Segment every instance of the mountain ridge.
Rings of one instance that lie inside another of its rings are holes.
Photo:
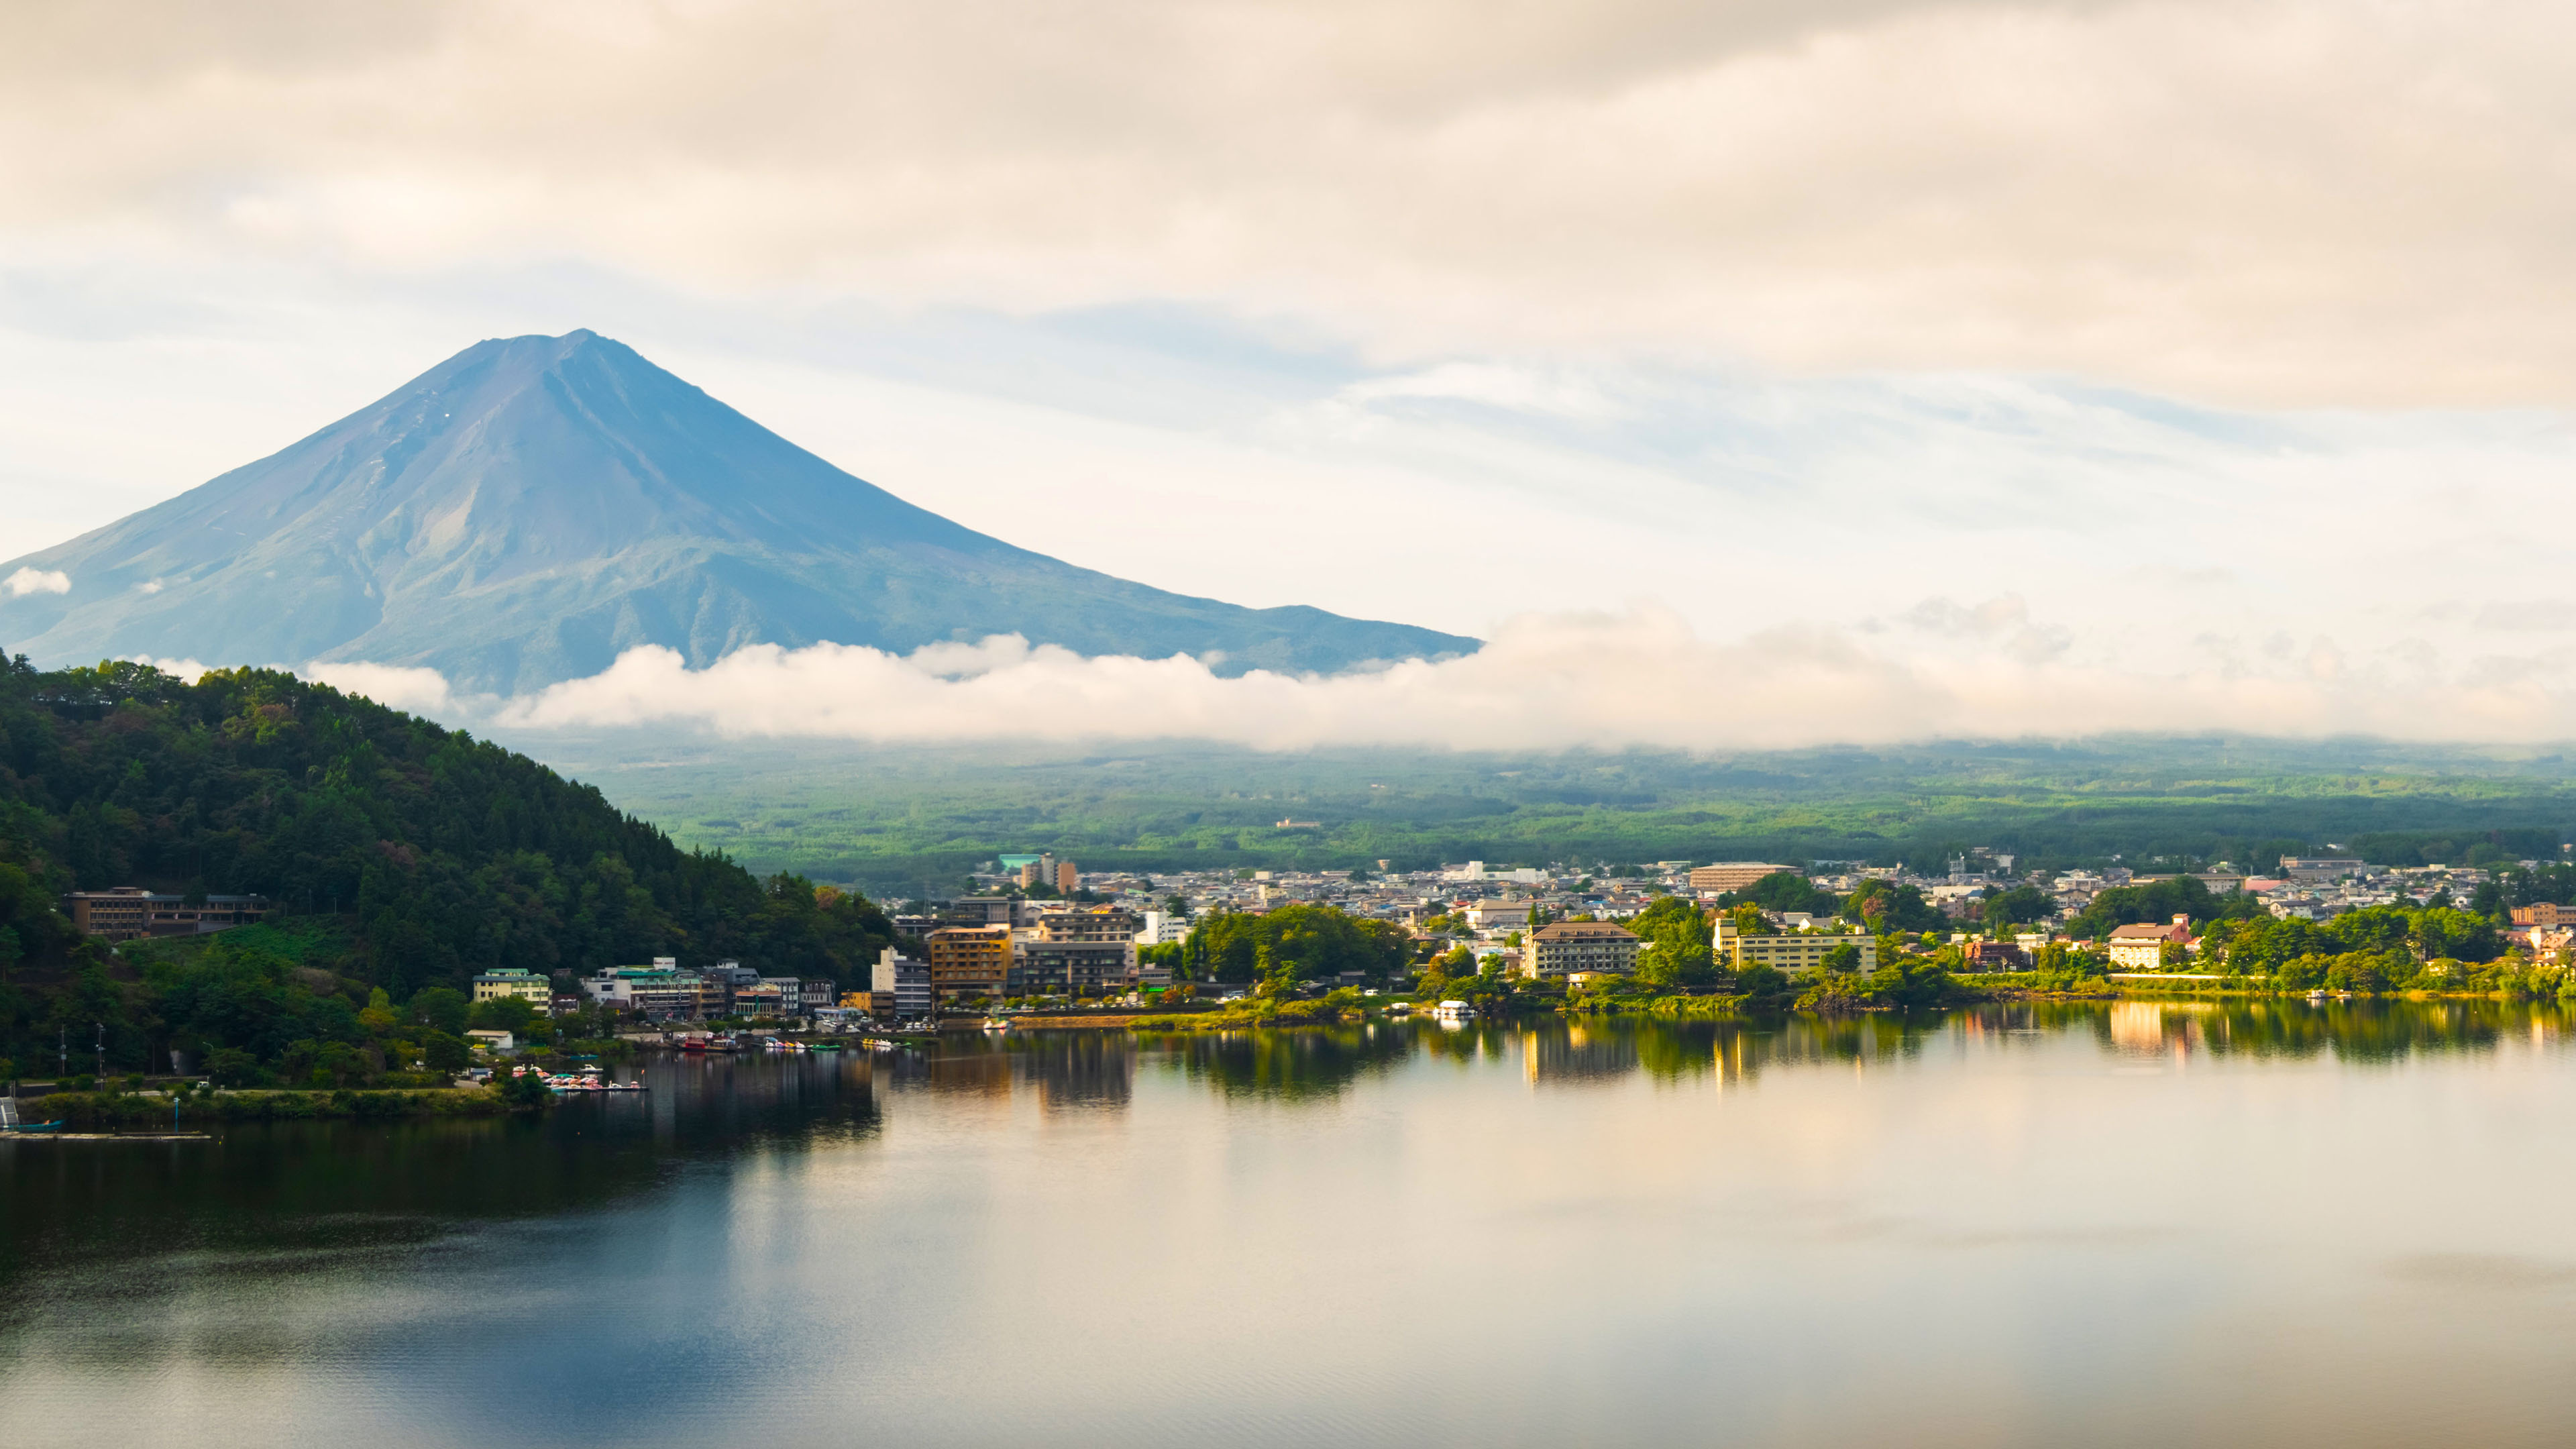
[[[1157,590],[1017,547],[920,508],[817,457],[611,339],[584,331],[482,341],[288,447],[72,541],[0,564],[70,577],[67,592],[0,596],[0,641],[46,665],[140,656],[232,663],[366,662],[436,669],[468,692],[516,693],[599,672],[628,647],[666,644],[698,668],[748,644],[846,643],[906,652],[927,643],[1013,633],[1087,654],[1221,655],[1224,667],[1328,672],[1377,660],[1468,652],[1477,640],[1297,606],[1258,610]]]

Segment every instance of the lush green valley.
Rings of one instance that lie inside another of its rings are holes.
[[[692,846],[722,850],[760,870],[790,869],[896,896],[954,887],[961,871],[1002,851],[1051,850],[1093,868],[1355,867],[1384,857],[1407,869],[1477,858],[1494,864],[1678,859],[1857,860],[1932,868],[1973,844],[2017,854],[2023,867],[2232,861],[2251,870],[2334,842],[2389,864],[2551,857],[2576,819],[2576,787],[2563,754],[2340,741],[2309,743],[2212,738],[1979,743],[1701,755],[1655,752],[1523,754],[1334,750],[1282,755],[1181,741],[1075,750],[1040,746],[938,747],[531,734],[513,740]]]

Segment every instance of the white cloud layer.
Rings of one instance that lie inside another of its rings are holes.
[[[21,0],[0,13],[0,256],[342,266],[384,276],[577,259],[705,295],[761,293],[1036,309],[1181,298],[1354,337],[1377,358],[1579,348],[1666,348],[1804,370],[1967,368],[2077,373],[2209,400],[2390,405],[2563,401],[2576,394],[2576,289],[2567,280],[2564,180],[2576,115],[2576,10],[2550,0],[2027,0],[1478,3],[1474,0],[1108,0],[1072,7],[1020,0],[931,5],[803,0],[434,0],[388,7],[302,0],[230,8],[183,0]]]
[[[68,574],[60,570],[41,571],[22,566],[0,581],[0,587],[4,587],[12,597],[25,597],[37,594],[64,594],[69,592],[71,582]]]
[[[2217,730],[2287,737],[2363,732],[2398,738],[2514,742],[2576,737],[2576,697],[2525,674],[2458,680],[2436,690],[2394,688],[2386,676],[2349,668],[2329,639],[2308,641],[2254,668],[2209,669],[2163,678],[2067,664],[2020,643],[2030,626],[2018,599],[1927,610],[1926,628],[1908,624],[1903,658],[1836,630],[1780,628],[1724,644],[1703,639],[1671,612],[1644,606],[1621,614],[1516,618],[1477,656],[1333,677],[1217,676],[1193,659],[1084,658],[1010,637],[928,648],[908,657],[840,645],[749,648],[696,672],[668,649],[634,649],[607,671],[500,707],[497,722],[515,731],[663,725],[733,737],[796,736],[871,742],[1024,739],[1203,739],[1283,751],[1326,745],[1411,745],[1485,749],[1647,746],[1694,749],[1889,742],[1929,738]]]
[[[435,669],[358,662],[338,663],[315,662],[296,670],[302,677],[324,683],[347,694],[362,695],[388,707],[438,718],[454,713],[456,703],[447,680]]]

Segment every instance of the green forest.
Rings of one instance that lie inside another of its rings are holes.
[[[953,890],[962,872],[1003,852],[1050,850],[1092,869],[1351,868],[1386,859],[1403,871],[1480,858],[1493,865],[1743,859],[1904,864],[1938,874],[1947,858],[1978,845],[2017,855],[2018,870],[2124,865],[2159,872],[2229,863],[2250,872],[2334,845],[2386,865],[2475,864],[2554,856],[2576,822],[2576,770],[2557,752],[2339,742],[2142,738],[1690,754],[1651,751],[1526,753],[1332,749],[1282,754],[1187,742],[1131,743],[1088,750],[994,742],[969,749],[814,741],[698,741],[665,733],[594,736],[531,733],[515,742],[698,847],[720,849],[759,870],[791,870],[898,899]]]
[[[104,1025],[111,1067],[165,1066],[168,1048],[243,1051],[271,1064],[386,1037],[360,1018],[464,987],[475,973],[495,968],[582,973],[668,954],[693,965],[730,957],[764,972],[854,980],[893,937],[889,921],[867,898],[781,872],[762,879],[717,852],[689,848],[522,754],[278,671],[211,671],[192,684],[136,663],[39,672],[21,658],[0,660],[0,1057],[53,1060],[66,1035],[86,1044]],[[76,936],[55,905],[64,892],[129,885],[189,896],[252,893],[276,903],[276,924],[214,948],[157,943],[116,953]],[[423,1012],[395,1011],[405,1024],[426,1024]]]

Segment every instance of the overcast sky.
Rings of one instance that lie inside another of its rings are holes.
[[[2535,3],[1668,3],[825,3],[19,4],[0,9],[0,558],[63,540],[293,441],[481,337],[594,327],[872,482],[1008,540],[1160,586],[1260,605],[1297,602],[1517,641],[1508,658],[1539,659],[1574,629],[1687,674],[1847,664],[1838,686],[1752,707],[1734,678],[1644,734],[1724,740],[2211,725],[2513,738],[2576,734],[2559,682],[2576,656],[2576,591],[2559,525],[2576,444],[2576,7]],[[1300,714],[1212,691],[1210,732],[1441,736],[1435,701],[1463,688],[1530,741],[1611,735],[1511,692],[1563,693],[1562,662],[1510,677],[1432,676],[1400,729],[1322,693]],[[1064,665],[995,655],[950,686]],[[607,685],[546,708],[613,714]]]

